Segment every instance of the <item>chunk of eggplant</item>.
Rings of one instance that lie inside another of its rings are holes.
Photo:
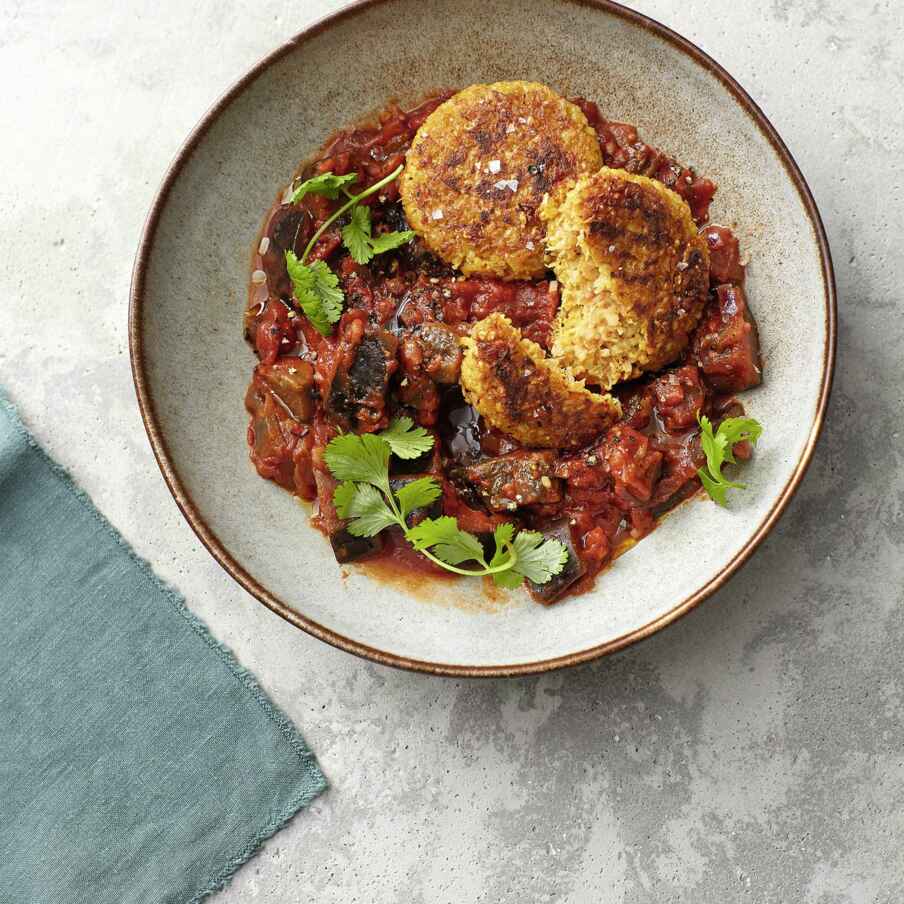
[[[435,453],[434,449],[430,449],[413,459],[401,459],[396,456],[392,456],[390,460],[390,475],[420,475],[430,468],[433,463]]]
[[[746,300],[743,286],[727,284],[717,286],[713,293],[713,297],[693,338],[692,351],[707,381],[717,392],[728,393],[742,392],[762,383],[762,365],[757,326]]]
[[[545,539],[556,539],[564,545],[568,553],[568,559],[560,573],[551,577],[547,582],[540,584],[527,580],[529,592],[535,600],[545,605],[556,603],[568,589],[573,584],[586,573],[586,569],[577,553],[572,538],[568,521],[564,519],[554,523],[541,531]]]
[[[394,369],[397,343],[396,338],[386,331],[379,331],[376,335],[364,337],[356,349],[353,361],[347,370],[337,370],[330,389],[326,407],[332,418],[344,429],[350,429],[354,421],[358,421],[360,426],[364,426],[372,419],[378,419],[384,408],[387,384]]]
[[[462,353],[457,334],[447,325],[437,322],[428,322],[411,327],[401,338],[400,355],[403,366],[409,375],[423,374],[435,383],[449,385],[457,383],[461,372]]]
[[[336,559],[338,563],[346,563],[361,559],[382,549],[383,541],[379,534],[372,537],[357,537],[348,532],[344,527],[340,527],[329,536],[330,543]]]
[[[301,423],[310,423],[314,412],[314,401],[313,397],[314,383],[313,367],[309,362],[297,357],[279,357],[272,365],[260,364],[256,369],[256,373],[278,401],[294,419]]]
[[[313,231],[313,222],[310,214],[302,208],[292,204],[279,207],[268,224],[266,234],[268,245],[266,252],[262,256],[262,266],[268,278],[268,283],[272,294],[288,298],[292,293],[291,281],[288,276],[285,258],[286,251],[291,250],[300,256]]]
[[[554,476],[555,453],[549,451],[529,452],[521,451],[485,460],[466,468],[466,479],[478,490],[490,511],[501,512],[513,511],[522,505],[537,504],[550,504],[562,500],[561,481]]]

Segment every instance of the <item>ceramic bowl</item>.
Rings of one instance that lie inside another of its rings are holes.
[[[226,570],[260,601],[300,628],[340,648],[388,664],[442,674],[499,675],[537,672],[589,660],[647,636],[691,609],[729,579],[772,528],[803,477],[823,420],[834,365],[835,303],[830,257],[819,215],[803,178],[778,135],[740,86],[713,60],[667,28],[613,3],[539,0],[374,0],[354,5],[308,29],[259,63],[212,108],[189,138],[168,173],[152,207],[137,256],[131,296],[130,337],[134,377],[142,414],[165,480],[193,529]],[[765,385],[743,396],[749,412],[766,426],[754,462],[744,470],[748,491],[735,494],[729,510],[696,498],[680,507],[650,536],[615,562],[590,593],[546,609],[519,592],[492,601],[477,582],[397,584],[354,568],[339,569],[324,537],[309,526],[306,509],[288,494],[258,477],[248,459],[243,397],[254,359],[241,334],[251,249],[265,211],[298,164],[335,129],[380,108],[390,96],[413,103],[431,89],[507,79],[532,80],[597,101],[607,117],[637,124],[642,136],[719,183],[711,220],[734,226],[749,260],[748,291],[761,333],[766,369]]]

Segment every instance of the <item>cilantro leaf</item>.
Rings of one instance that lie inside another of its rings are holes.
[[[456,520],[449,516],[444,516],[434,519],[426,519],[407,531],[407,538],[416,550],[421,550],[450,538],[458,529]]]
[[[568,552],[561,542],[553,538],[545,539],[541,533],[532,531],[522,531],[515,535],[513,525],[507,523],[497,527],[494,533],[496,551],[490,563],[491,568],[504,564],[508,560],[512,560],[512,566],[507,570],[494,573],[493,577],[495,585],[508,589],[516,589],[525,578],[539,584],[547,582],[552,576],[561,572],[568,560]]]
[[[359,204],[352,209],[350,222],[341,229],[342,241],[357,264],[365,264],[371,260],[374,254],[371,241],[371,218],[369,206]]]
[[[372,238],[372,225],[370,208],[360,204],[352,208],[350,221],[341,231],[343,242],[353,258],[359,264],[367,264],[374,256],[397,248],[411,240],[415,233],[411,230],[385,233]]]
[[[490,563],[490,567],[494,568],[505,564],[513,559],[511,547],[515,531],[514,525],[507,522],[497,526],[494,532],[495,551]],[[492,573],[492,577],[496,586],[506,589],[516,589],[523,583],[523,575],[512,569]]]
[[[561,542],[553,538],[545,539],[542,533],[532,531],[520,531],[514,538],[512,546],[518,558],[511,570],[536,583],[541,584],[547,582],[552,576],[561,572],[568,560],[568,551]]]
[[[378,436],[371,434],[358,435],[352,434],[343,434],[331,440],[324,452],[324,458],[333,476],[340,481],[349,481],[369,483],[381,489],[388,488],[388,466],[390,454],[390,446]]]
[[[424,550],[431,546],[435,556],[452,565],[457,565],[463,562],[473,560],[485,566],[483,547],[475,536],[459,529],[455,518],[444,516],[436,519],[428,518],[406,532],[406,537],[416,550]]]
[[[721,470],[724,463],[734,463],[733,446],[738,442],[749,441],[755,444],[762,433],[763,428],[755,419],[743,417],[725,418],[715,433],[708,417],[701,415],[698,419],[701,428],[700,435],[700,444],[706,458],[706,467],[698,469],[697,474],[710,497],[719,505],[726,506],[727,490],[732,488],[739,489],[745,488],[744,484],[727,480]]]
[[[414,427],[412,418],[402,416],[394,419],[389,426],[379,434],[380,438],[388,443],[394,455],[403,459],[414,459],[433,448],[434,438],[422,427]]]
[[[717,435],[724,437],[725,445],[724,457],[726,462],[734,463],[733,446],[739,442],[748,441],[755,445],[763,431],[762,425],[754,419],[745,417],[733,417],[724,419],[720,424]]]
[[[357,492],[357,485],[349,481],[342,481],[335,489],[333,495],[333,503],[339,517],[344,519],[351,517],[350,510],[351,503]]]
[[[303,182],[294,189],[291,199],[291,203],[297,203],[307,194],[318,194],[333,200],[337,199],[343,187],[357,181],[357,172],[341,176],[336,175],[331,172],[326,172],[313,177]]]
[[[312,290],[322,304],[327,313],[331,323],[337,322],[341,316],[344,299],[344,294],[339,285],[337,276],[324,261],[320,260],[308,266],[314,275]]]
[[[713,431],[712,423],[706,415],[700,415],[698,419],[701,429],[700,437],[701,447],[706,457],[707,467],[712,475],[719,475],[724,458],[725,446],[725,439],[724,435],[717,439]]]
[[[743,489],[747,486],[742,483],[729,481],[720,474],[717,479],[712,478],[706,469],[700,468],[697,473],[704,487],[711,498],[719,505],[725,506],[727,501],[726,497],[728,489],[732,488],[739,489]]]
[[[378,255],[397,248],[407,243],[413,239],[415,235],[414,230],[406,230],[402,231],[384,233],[377,236],[371,240],[371,247],[373,255]]]
[[[397,523],[397,518],[388,506],[380,490],[370,484],[357,484],[355,488],[355,492],[346,508],[348,515],[352,520],[348,524],[347,529],[353,536],[364,537],[374,536],[385,528]]]
[[[423,477],[405,484],[395,492],[401,512],[403,521],[415,509],[428,506],[436,500],[442,494],[442,488],[436,479],[432,477]]]
[[[514,525],[508,522],[499,525],[495,528],[493,536],[495,544],[495,552],[490,565],[497,565],[502,563],[510,554],[508,548],[512,541],[515,530]]]
[[[505,571],[494,572],[492,576],[495,585],[504,589],[508,589],[512,590],[517,589],[523,584],[524,576],[514,569],[504,570]]]
[[[348,199],[323,221],[309,240],[300,259],[291,251],[286,251],[286,262],[296,300],[313,326],[324,336],[331,335],[332,327],[341,317],[344,298],[337,276],[322,259],[309,265],[305,263],[316,244],[327,229],[340,217],[350,210],[350,220],[341,230],[342,239],[356,263],[365,264],[375,255],[399,246],[414,236],[412,231],[390,233],[373,239],[370,208],[359,203],[397,178],[404,166],[400,164],[394,171],[357,194],[352,194],[344,187],[357,180],[357,174],[337,175],[331,172],[321,173],[305,181],[294,189],[292,203],[300,201],[309,192],[335,200],[344,192]]]
[[[310,265],[303,264],[291,250],[286,252],[286,261],[288,274],[292,282],[295,298],[312,324],[322,335],[327,336],[332,332],[332,327],[341,317],[344,299],[344,294],[338,284],[338,277],[329,268],[324,261],[317,261]]]

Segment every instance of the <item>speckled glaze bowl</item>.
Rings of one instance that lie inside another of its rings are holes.
[[[212,108],[189,138],[163,181],[140,243],[132,286],[129,341],[140,408],[163,475],[186,518],[213,555],[245,588],[282,617],[328,643],[383,663],[442,674],[505,675],[543,671],[592,659],[644,638],[687,612],[731,578],[773,526],[803,477],[822,423],[830,388],[835,339],[835,298],[829,250],[815,204],[796,165],[771,125],[735,81],[703,52],[661,25],[613,3],[540,0],[373,0],[355,5],[313,26],[259,63]],[[750,262],[747,291],[759,324],[766,367],[765,385],[744,395],[745,406],[766,428],[753,463],[744,471],[749,490],[735,495],[727,511],[698,498],[680,507],[653,533],[600,577],[594,591],[549,609],[533,603],[522,592],[487,600],[478,582],[396,585],[357,569],[339,570],[325,538],[308,525],[307,510],[288,494],[258,477],[248,459],[243,396],[253,362],[241,325],[251,249],[265,211],[300,160],[317,149],[330,132],[382,106],[391,94],[406,104],[433,88],[505,79],[531,79],[597,101],[607,116],[637,124],[643,136],[719,183],[711,219],[734,226]]]

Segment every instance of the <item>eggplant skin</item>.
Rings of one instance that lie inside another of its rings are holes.
[[[528,579],[527,583],[530,594],[536,601],[548,606],[558,601],[572,585],[586,573],[586,569],[578,555],[572,540],[570,528],[567,519],[562,519],[541,531],[545,539],[556,539],[564,545],[568,553],[568,559],[560,573],[551,577],[547,582],[540,585]]]
[[[527,452],[520,452],[487,459],[467,468],[465,475],[467,479],[481,495],[487,507],[494,512],[515,511],[519,506],[534,504],[553,504],[562,500],[561,481],[554,477],[555,452],[549,451]]]
[[[348,532],[345,528],[339,528],[330,535],[329,539],[335,557],[338,563],[342,564],[358,560],[380,551],[383,545],[382,538],[378,535],[371,537],[357,537]]]
[[[358,345],[350,364],[341,366],[336,372],[324,401],[324,408],[330,421],[345,432],[372,429],[374,424],[379,423],[385,412],[387,385],[397,366],[396,358],[398,339],[386,330],[378,330],[365,336]]]

